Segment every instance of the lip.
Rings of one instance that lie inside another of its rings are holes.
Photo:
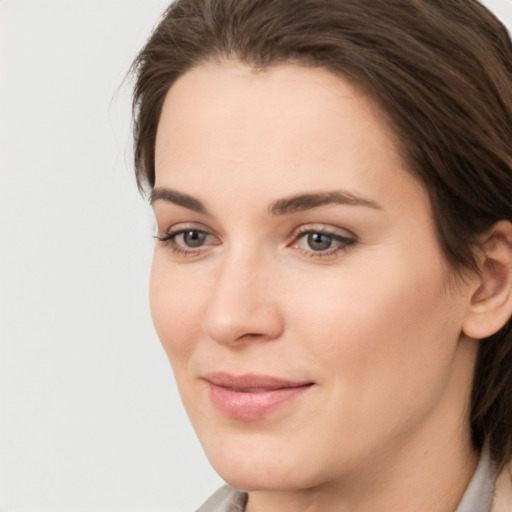
[[[210,398],[213,404],[221,413],[230,418],[247,421],[254,421],[265,417],[277,409],[308,391],[314,383],[310,381],[290,381],[270,376],[253,374],[236,375],[220,372],[207,373],[202,377],[208,385]]]

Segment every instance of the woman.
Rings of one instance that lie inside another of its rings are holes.
[[[205,503],[201,511],[396,511],[479,512],[512,510],[512,371],[512,45],[505,29],[483,6],[472,0],[179,0],[170,7],[135,62],[135,162],[139,186],[148,192],[158,222],[150,292],[154,324],[172,365],[186,410],[212,465],[229,485]]]

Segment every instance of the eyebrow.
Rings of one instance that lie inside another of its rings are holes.
[[[206,214],[208,213],[202,202],[195,198],[186,194],[170,189],[163,187],[153,188],[150,197],[150,204],[153,205],[156,201],[161,200],[175,204],[199,213]]]
[[[300,194],[292,196],[288,198],[280,199],[272,203],[269,209],[273,215],[280,215],[298,212],[330,204],[339,204],[353,206],[362,206],[380,210],[382,207],[376,202],[348,191],[328,191],[324,192]]]
[[[323,192],[299,194],[274,201],[269,208],[269,212],[273,215],[281,215],[299,212],[330,204],[339,204],[353,206],[362,206],[380,210],[382,207],[376,202],[348,191],[327,191]],[[208,214],[207,210],[201,201],[189,195],[164,187],[157,187],[151,192],[150,199],[151,206],[157,201],[161,200],[172,203],[202,214]]]

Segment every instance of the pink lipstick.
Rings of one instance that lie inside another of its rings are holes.
[[[215,407],[222,413],[230,418],[248,421],[253,421],[263,418],[281,406],[305,392],[314,384],[309,381],[289,381],[269,376],[250,374],[236,376],[220,372],[205,374],[202,378],[208,383],[210,399]]]

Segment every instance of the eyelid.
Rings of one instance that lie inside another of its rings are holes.
[[[301,225],[294,229],[290,237],[292,239],[301,235],[309,232],[326,234],[334,237],[336,236],[345,239],[352,239],[356,240],[358,237],[352,232],[350,230],[329,224],[315,223]]]
[[[174,223],[166,222],[163,218],[161,223],[157,221],[157,230],[161,233],[166,233],[183,230],[190,229],[196,229],[200,231],[213,232],[212,228],[205,224],[201,222],[197,221],[192,221],[172,222]],[[161,229],[158,224],[169,226],[166,229]]]

